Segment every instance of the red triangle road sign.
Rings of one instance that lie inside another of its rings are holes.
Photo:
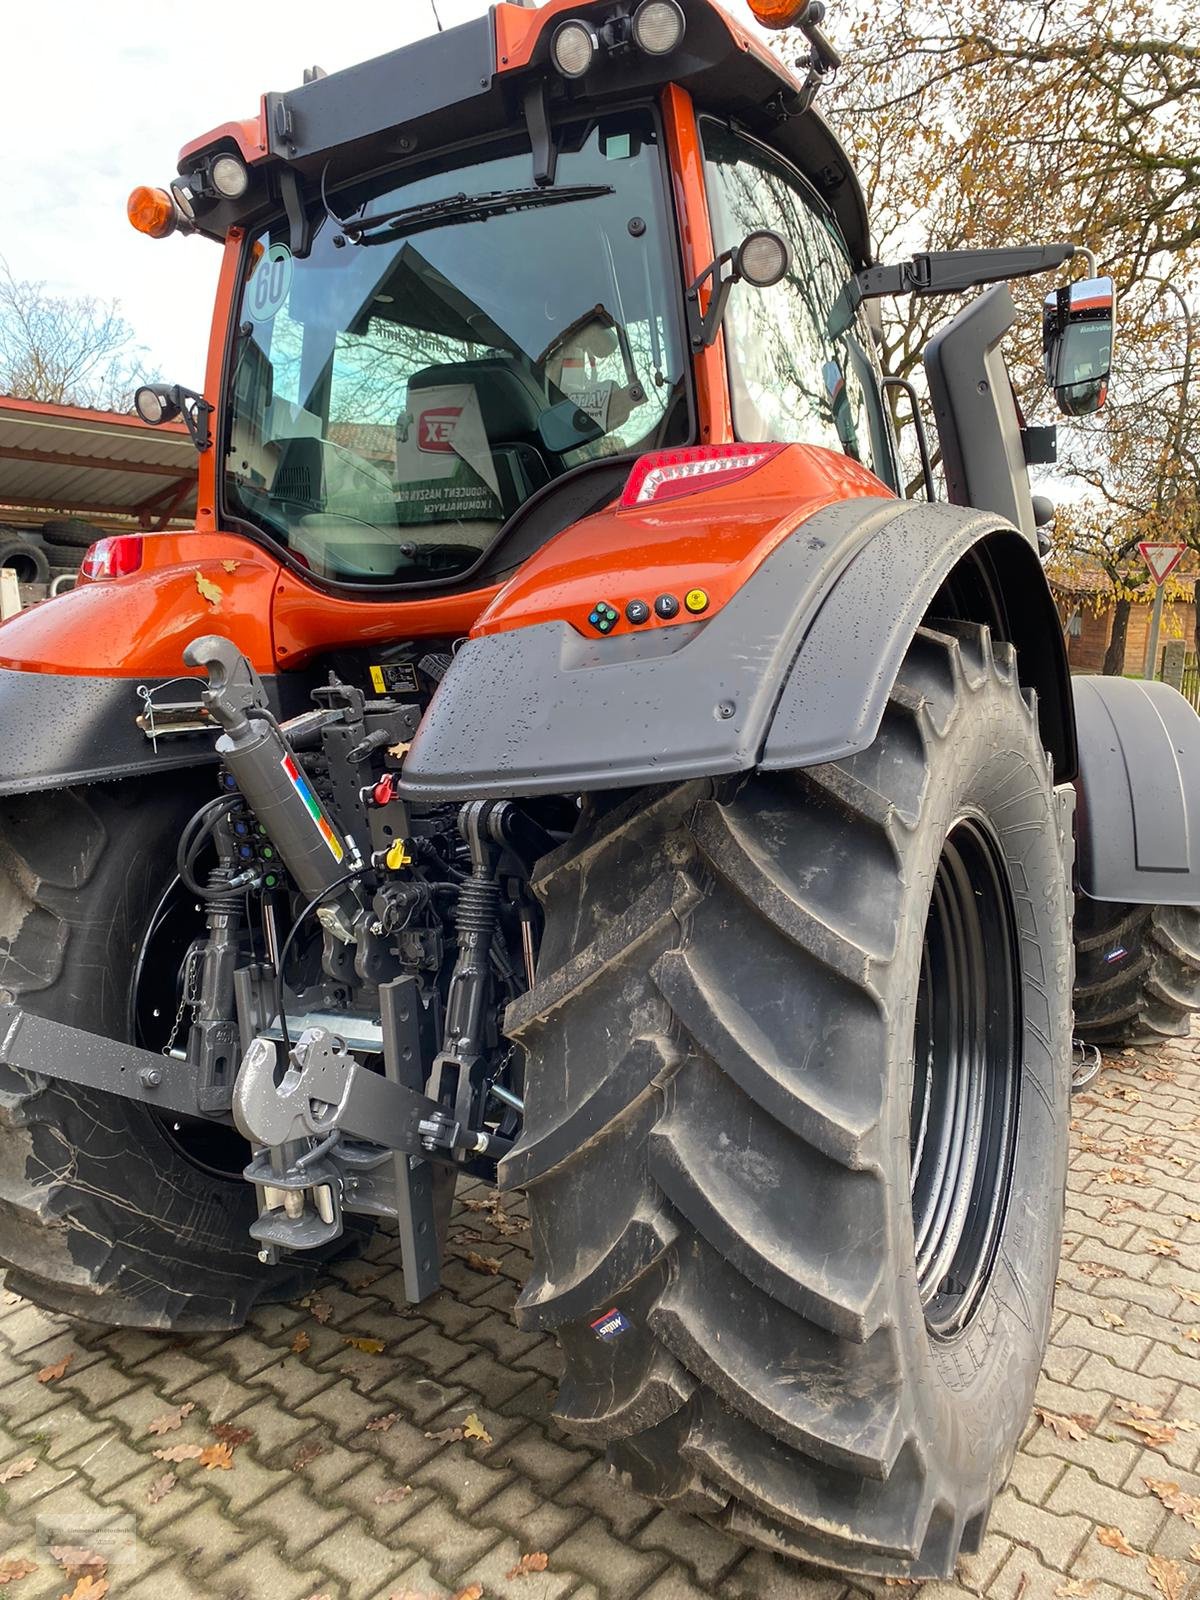
[[[1165,543],[1142,541],[1137,546],[1139,552],[1156,584],[1161,586],[1180,561],[1188,547],[1182,543]]]

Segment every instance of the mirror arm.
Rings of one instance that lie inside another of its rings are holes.
[[[173,386],[171,390],[172,399],[177,405],[192,442],[198,453],[206,452],[211,446],[210,418],[215,408],[201,394],[181,386]]]
[[[717,257],[694,281],[687,291],[686,300],[689,340],[693,352],[698,353],[713,343],[720,329],[731,290],[739,280],[739,275],[733,265],[734,251],[730,250]],[[712,291],[707,311],[700,311],[701,292],[706,283],[711,283]],[[722,277],[722,268],[729,264],[732,270],[727,277]]]

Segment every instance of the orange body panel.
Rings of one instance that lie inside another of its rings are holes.
[[[311,657],[333,648],[409,638],[465,636],[486,604],[501,590],[498,584],[466,593],[397,601],[365,600],[335,597],[316,591],[288,569],[281,569],[275,586],[273,623],[276,657],[281,668],[301,665]]]
[[[675,84],[663,90],[662,102],[668,157],[681,240],[685,279],[690,285],[714,258],[715,250],[703,170],[703,158],[693,100]],[[723,329],[711,345],[697,353],[692,359],[701,444],[733,442],[734,434]],[[707,311],[707,299],[700,308]]]
[[[79,584],[75,589],[16,616],[0,626],[0,667],[51,674],[115,677],[172,677],[185,671],[181,655],[188,642],[204,633],[219,632],[231,638],[261,672],[275,672],[269,620],[272,595],[280,564],[253,543],[234,534],[186,533],[145,534],[143,567],[127,577]],[[204,598],[197,579],[221,591],[216,601]]]
[[[529,559],[480,616],[471,633],[476,636],[563,618],[588,637],[597,635],[586,619],[595,604],[604,600],[618,611],[619,619],[608,637],[695,621],[683,607],[684,594],[695,588],[707,592],[706,619],[716,614],[783,539],[812,514],[830,504],[857,497],[893,498],[893,491],[868,470],[847,457],[823,447],[792,445],[740,480],[657,504],[601,511],[563,531]],[[629,623],[623,615],[626,602],[638,598],[651,606],[661,593],[670,593],[681,603],[678,615],[666,622],[653,613],[640,627]]]
[[[188,142],[180,150],[179,163],[182,168],[193,153],[206,151],[216,144],[227,141],[234,143],[248,164],[264,159],[269,153],[265,101],[261,101],[258,117],[227,122]]]

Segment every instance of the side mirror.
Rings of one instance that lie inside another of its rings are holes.
[[[1111,277],[1085,279],[1064,286],[1045,298],[1043,314],[1043,352],[1047,385],[1053,389],[1059,410],[1070,417],[1096,413],[1106,402],[1112,359],[1115,318],[1115,290]]]
[[[538,420],[538,430],[544,448],[550,453],[561,456],[571,450],[601,438],[606,430],[574,400],[567,398],[552,405],[542,412]]]

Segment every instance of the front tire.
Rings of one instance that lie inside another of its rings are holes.
[[[0,1066],[0,1262],[14,1291],[50,1310],[103,1324],[194,1332],[237,1328],[258,1300],[289,1298],[311,1283],[315,1262],[264,1267],[246,1230],[257,1214],[254,1189],[235,1172],[250,1151],[239,1139],[232,1149],[212,1142],[233,1137],[206,1123],[173,1134],[171,1121],[137,1102],[50,1080],[45,1088]],[[0,803],[0,998],[45,1017],[121,1040],[133,1036],[131,988],[137,954],[174,872],[175,843],[201,796],[187,776],[104,785],[9,798]],[[162,976],[164,1020],[176,1012],[173,959]]]
[[[1027,1418],[1046,1342],[1063,1218],[1070,1064],[1068,873],[1049,765],[1007,647],[993,647],[986,629],[948,624],[915,637],[870,750],[830,767],[638,793],[588,821],[538,872],[547,921],[535,988],[510,1008],[508,1027],[527,1051],[526,1132],[502,1171],[505,1183],[528,1188],[535,1269],[518,1305],[523,1326],[556,1330],[567,1362],[556,1414],[569,1431],[608,1446],[610,1462],[656,1501],[703,1513],[744,1538],[834,1568],[903,1578],[949,1576],[960,1550],[976,1548]]]
[[[1193,1016],[1200,1008],[1200,907],[1133,905],[1093,901],[1081,896],[1077,899],[1075,920],[1076,972],[1074,1001],[1076,1034],[1086,1043],[1113,1047],[1155,1044],[1189,1035]]]

